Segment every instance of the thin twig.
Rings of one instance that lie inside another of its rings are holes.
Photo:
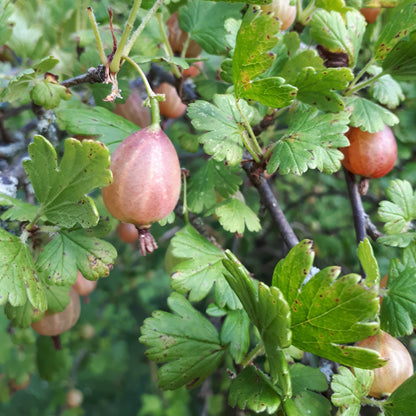
[[[78,76],[73,78],[71,78],[61,82],[60,84],[68,88],[85,83],[95,84],[93,83],[103,83],[105,80],[105,65],[99,65],[96,67],[92,67],[88,69],[87,73]]]
[[[358,189],[358,185],[355,179],[355,175],[350,172],[344,168],[344,172],[347,185],[348,192],[351,204],[357,244],[364,240],[366,236],[366,214],[362,203],[361,196]]]
[[[251,161],[249,162],[245,162],[242,167],[246,172],[250,180],[258,191],[262,201],[270,213],[280,232],[288,248],[294,247],[299,241],[296,235],[280,207],[270,184],[264,176],[261,167]]]

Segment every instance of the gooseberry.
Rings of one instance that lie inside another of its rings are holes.
[[[139,236],[139,233],[135,225],[130,223],[120,223],[117,228],[117,232],[120,239],[122,241],[126,243],[133,243],[138,240]]]
[[[113,174],[113,181],[110,186],[102,188],[102,194],[104,203],[109,212],[120,221],[134,224],[139,230],[139,244],[143,255],[153,252],[158,246],[149,231],[151,224],[165,218],[175,207],[179,198],[181,183],[181,171],[178,156],[174,147],[168,137],[159,126],[152,125],[134,133],[124,140],[115,150],[112,155],[110,168]]]
[[[80,271],[78,271],[77,278],[73,286],[74,290],[81,296],[87,296],[93,291],[94,291],[97,285],[97,281],[92,281],[87,279],[82,275]]]
[[[351,127],[346,134],[350,142],[350,147],[339,148],[344,155],[342,163],[347,170],[354,174],[370,178],[378,178],[384,176],[393,169],[397,158],[397,144],[394,135],[389,127],[385,126],[383,130],[374,133],[370,133],[366,131],[362,131],[359,127]]]
[[[32,323],[32,328],[41,335],[50,336],[55,336],[61,334],[74,326],[79,319],[81,306],[80,305],[80,298],[78,293],[72,288],[69,293],[70,301],[66,308],[62,312],[52,313],[46,311],[43,317],[38,321]]]
[[[175,87],[167,82],[163,82],[154,89],[155,92],[159,94],[165,94],[165,100],[158,102],[159,106],[160,114],[165,117],[174,119],[182,116],[185,112],[187,108],[187,104],[183,103],[177,92]]]
[[[411,356],[405,346],[400,341],[383,331],[380,332],[370,337],[360,341],[356,345],[360,347],[374,350],[379,352],[382,358],[388,360],[386,364],[382,367],[374,370],[374,379],[369,394],[373,397],[380,398],[389,395],[407,379],[413,375],[413,364]]]
[[[274,14],[281,22],[280,30],[285,30],[292,25],[296,17],[296,6],[290,4],[290,0],[273,0],[272,2],[266,5],[262,5],[261,8],[264,12],[273,12]]]

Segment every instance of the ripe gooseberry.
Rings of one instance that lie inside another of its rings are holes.
[[[373,133],[363,131],[358,127],[351,127],[346,134],[350,142],[350,147],[339,148],[344,155],[342,162],[343,166],[349,171],[354,174],[370,178],[378,178],[383,176],[392,170],[397,159],[397,144],[394,135],[389,127],[385,126],[383,130]]]
[[[41,335],[50,336],[55,336],[61,334],[74,326],[79,319],[81,307],[79,294],[72,288],[69,293],[70,301],[66,308],[61,312],[54,313],[52,314],[46,311],[43,317],[38,321],[32,323],[32,328]]]
[[[160,114],[165,117],[174,119],[182,116],[185,112],[187,108],[187,104],[183,103],[178,94],[175,87],[167,82],[163,82],[153,90],[159,94],[165,94],[165,101],[158,101],[159,106]]]
[[[77,278],[73,286],[74,290],[81,296],[87,296],[92,292],[94,291],[97,285],[97,281],[92,281],[87,279],[82,275],[80,271],[78,271]]]
[[[72,388],[67,392],[66,397],[66,403],[69,408],[76,408],[81,406],[83,401],[83,394],[80,390],[75,388]]]
[[[132,90],[130,94],[124,104],[116,103],[114,109],[114,113],[115,113],[134,123],[138,126],[142,128],[149,126],[151,123],[151,116],[149,108],[143,106],[143,101],[140,96],[136,91]]]
[[[190,64],[189,68],[183,70],[182,72],[182,76],[184,79],[189,78],[193,78],[199,75],[200,71],[202,70],[204,66],[204,62],[202,61],[197,61]]]
[[[134,133],[124,140],[115,150],[112,155],[110,168],[113,174],[113,181],[110,186],[102,188],[102,194],[104,203],[109,212],[120,221],[134,224],[139,230],[139,244],[143,255],[153,252],[157,247],[156,243],[149,231],[151,224],[165,218],[175,207],[179,198],[181,186],[181,171],[178,156],[174,147],[168,137],[159,126],[153,125]]]
[[[285,30],[292,25],[296,17],[296,6],[290,4],[290,0],[273,0],[272,2],[266,5],[262,5],[261,8],[264,12],[273,12],[275,17],[279,18],[281,22],[280,30]]]
[[[120,239],[122,241],[126,243],[133,243],[138,240],[139,236],[139,233],[135,225],[130,223],[120,223],[117,228],[117,232]]]
[[[174,54],[180,55],[182,53],[184,45],[189,35],[180,28],[178,18],[178,13],[176,10],[169,18],[166,23],[168,30],[168,40]],[[201,53],[202,49],[201,47],[195,40],[191,39],[188,44],[185,56],[186,58],[197,57]]]
[[[405,346],[400,341],[383,331],[366,339],[360,341],[355,345],[364,348],[368,348],[379,352],[382,358],[388,360],[385,366],[374,370],[374,379],[369,393],[372,397],[379,398],[389,395],[407,379],[413,375],[413,364],[411,356]]]
[[[374,23],[376,20],[380,12],[380,9],[378,8],[361,8],[360,11],[361,13],[364,17],[368,24],[369,23]]]

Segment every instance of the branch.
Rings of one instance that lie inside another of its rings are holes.
[[[355,179],[355,175],[350,172],[344,168],[344,173],[347,185],[350,200],[352,209],[356,238],[357,244],[364,240],[366,236],[366,214],[364,210],[361,198],[359,191],[358,186]]]
[[[88,69],[87,73],[78,76],[73,78],[71,78],[61,82],[60,84],[68,88],[85,83],[91,83],[89,84],[98,83],[103,83],[105,80],[105,69],[104,65],[100,65],[96,67],[92,67]]]
[[[242,166],[252,183],[258,191],[263,203],[270,213],[282,236],[286,245],[290,248],[294,247],[299,241],[297,237],[279,205],[275,195],[270,184],[264,176],[262,167],[250,161],[243,163]]]

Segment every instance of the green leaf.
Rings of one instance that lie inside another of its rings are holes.
[[[416,407],[416,373],[413,376],[409,378],[397,388],[385,402],[382,402],[383,408],[386,416],[407,416],[411,415]]]
[[[313,264],[315,254],[312,248],[313,246],[313,241],[305,239],[291,249],[284,259],[284,260],[279,261],[275,268],[272,279],[272,286],[279,287],[288,303],[291,305],[294,301],[300,292],[300,289],[308,274]]]
[[[387,284],[387,291],[384,295],[380,313],[381,328],[395,337],[400,337],[411,334],[416,324],[416,282],[414,277],[416,273],[416,267],[407,265],[406,266],[400,265],[397,259],[393,259],[391,262]]]
[[[221,341],[223,345],[229,344],[229,351],[234,361],[238,364],[240,364],[248,351],[250,344],[250,321],[245,311],[241,309],[228,312],[221,330]]]
[[[37,338],[36,349],[36,362],[39,375],[43,380],[50,381],[59,381],[59,379],[64,378],[70,369],[71,361],[69,352],[65,349],[61,349],[57,350],[51,337],[42,336]]]
[[[386,22],[374,46],[374,58],[379,61],[383,61],[397,44],[410,33],[416,29],[416,4],[411,0],[405,0],[397,5],[387,21]]]
[[[0,216],[1,220],[17,220],[22,222],[25,221],[32,221],[36,216],[38,212],[39,207],[21,200],[17,199],[5,194],[0,193],[0,206],[12,206]]]
[[[322,111],[339,112],[344,110],[344,103],[339,94],[335,93],[334,90],[344,90],[353,78],[353,72],[348,68],[329,68],[318,71],[309,66],[302,68],[293,84],[298,88],[297,99],[310,105],[315,106]]]
[[[251,81],[244,85],[243,89],[240,92],[240,96],[248,99],[257,101],[269,107],[278,108],[285,107],[291,104],[296,97],[297,88],[286,83],[284,79],[279,77],[271,77]]]
[[[89,107],[73,108],[60,105],[55,111],[59,127],[70,134],[91,136],[99,138],[101,142],[107,146],[111,152],[116,148],[118,144],[138,129],[137,125],[129,121],[122,117],[117,115],[103,107]]]
[[[217,193],[223,198],[227,198],[237,192],[239,187],[242,183],[242,179],[236,175],[237,169],[231,168],[221,163],[216,162],[212,159],[208,159],[198,171],[192,175],[189,181],[189,188],[187,196],[187,201],[189,209],[195,213],[200,213],[214,204],[217,198]]]
[[[318,111],[312,107],[305,109],[300,107],[295,113],[284,136],[278,142],[267,165],[267,173],[272,174],[279,168],[279,173],[284,174],[292,173],[300,175],[310,169],[318,169],[326,173],[332,173],[340,169],[343,154],[336,148],[341,147],[348,146],[348,140],[344,134],[348,129],[349,120],[348,114],[344,112],[337,114],[318,114]]]
[[[9,20],[13,13],[13,3],[10,1],[2,0],[0,4],[0,45],[4,45],[9,39],[12,33],[12,26]]]
[[[340,272],[339,267],[328,267],[318,272],[303,286],[303,282],[310,269],[313,256],[310,240],[304,240],[291,249],[287,257],[279,262],[273,276],[273,284],[278,286],[286,297],[291,311],[292,344],[301,349],[345,365],[352,365],[364,368],[372,368],[381,366],[385,363],[376,352],[342,344],[354,342],[374,334],[378,329],[378,323],[374,322],[379,308],[378,291],[376,287],[368,289],[359,283],[360,275],[350,274],[337,279]]]
[[[228,282],[240,300],[251,321],[257,328],[264,344],[270,367],[270,373],[274,383],[279,382],[279,386],[283,391],[284,396],[290,395],[291,389],[291,384],[287,364],[282,349],[291,345],[290,316],[289,306],[280,290],[276,287],[269,287],[260,281],[256,288],[247,271],[235,256],[227,249],[226,258],[222,261],[227,271],[224,275]]]
[[[389,186],[386,190],[386,194],[390,201],[382,201],[379,206],[378,213],[379,219],[385,223],[384,228],[388,234],[394,234],[405,233],[411,226],[411,222],[416,219],[416,191],[413,191],[411,184],[405,180],[396,179],[396,180],[391,181]]]
[[[195,40],[208,54],[221,54],[225,52],[227,44],[225,39],[227,34],[224,26],[227,19],[237,19],[241,18],[241,4],[228,4],[224,2],[203,1],[195,0],[179,8],[178,13],[178,19],[180,27],[185,31],[189,33],[191,38]]]
[[[274,54],[270,52],[279,40],[277,36],[280,32],[280,21],[268,14],[261,13],[260,9],[252,7],[248,9],[245,15],[241,26],[238,32],[233,59],[233,82],[237,98],[242,97],[258,101],[265,105],[276,108],[288,106],[294,99],[296,95],[296,88],[288,84],[285,84],[285,80],[279,77],[275,77],[256,79],[271,67],[275,58]]]
[[[45,284],[44,289],[47,300],[48,308],[48,313],[55,313],[62,312],[68,305],[70,301],[69,291],[71,290],[71,286],[65,285],[67,286],[61,286]]]
[[[29,154],[31,159],[23,162],[24,168],[33,186],[36,195],[41,206],[41,213],[47,217],[49,221],[62,227],[69,228],[78,223],[85,228],[98,224],[98,212],[92,199],[85,195],[97,187],[107,186],[111,183],[112,175],[110,169],[110,158],[108,150],[103,144],[89,140],[80,141],[73,139],[66,139],[64,154],[58,169],[56,151],[50,143],[42,136],[35,136],[33,143],[29,145]]]
[[[313,15],[310,24],[310,34],[315,41],[324,46],[332,52],[339,53],[346,53],[349,57],[349,66],[354,67],[357,61],[358,53],[360,49],[366,25],[364,17],[356,10],[350,11],[345,14],[345,21],[341,13],[334,11],[329,12],[325,10],[317,10]]]
[[[66,100],[70,99],[71,94],[69,90],[65,87],[55,82],[52,82],[47,79],[44,79],[36,84],[29,94],[34,103],[46,109],[51,109],[57,107],[60,103],[61,99]]]
[[[379,243],[394,247],[398,247],[405,248],[409,246],[411,244],[416,241],[416,233],[414,232],[406,232],[406,233],[386,235],[379,237],[377,240]]]
[[[315,3],[317,7],[322,8],[329,11],[333,10],[342,13],[344,13],[351,10],[351,7],[346,7],[345,2],[344,0],[316,0],[316,3]],[[347,0],[349,4],[352,2]]]
[[[395,81],[391,75],[383,75],[370,85],[369,92],[372,97],[390,109],[396,108],[405,98],[400,84],[396,81]],[[376,66],[372,66],[366,71],[370,74],[374,76],[380,73],[382,69]]]
[[[199,386],[206,377],[216,370],[224,355],[225,350],[220,342],[219,335],[214,326],[181,295],[174,292],[168,299],[168,304],[173,313],[159,311],[153,312],[152,317],[145,320],[141,329],[140,342],[149,347],[145,353],[148,358],[158,363],[168,362],[158,370],[160,388],[173,390],[185,385],[189,388]]]
[[[7,317],[12,323],[14,327],[23,328],[27,328],[31,326],[33,314],[34,312],[32,304],[27,299],[24,304],[20,306],[12,306],[8,301],[4,307],[4,311]]]
[[[351,113],[350,125],[354,127],[360,127],[362,131],[367,131],[373,133],[383,130],[385,125],[392,126],[400,122],[397,116],[385,108],[371,101],[361,97],[356,96],[352,97],[344,97],[345,109]]]
[[[38,277],[29,246],[23,243],[18,237],[14,236],[0,228],[0,304],[4,304],[8,301],[13,306],[23,306],[28,298],[33,307],[45,312],[47,306],[44,292]]]
[[[250,231],[256,232],[261,230],[261,226],[260,221],[256,214],[242,201],[237,198],[229,198],[218,205],[215,209],[215,214],[219,219],[219,221],[224,230],[231,232],[236,232],[239,234],[243,234],[246,228]]]
[[[358,244],[358,256],[366,276],[364,282],[367,287],[370,287],[379,282],[380,278],[380,274],[377,262],[370,242],[368,238],[366,238]]]
[[[208,132],[201,135],[199,141],[204,145],[204,149],[207,154],[212,155],[215,160],[220,161],[225,161],[232,166],[241,163],[243,152],[243,147],[242,134],[244,130],[244,120],[238,109],[235,97],[231,94],[217,95],[213,97],[213,104],[205,101],[199,100],[189,105],[187,114],[191,118],[192,124],[197,130],[207,130]],[[239,106],[249,123],[256,117],[256,110],[248,105],[244,100],[239,100]]]
[[[392,51],[389,52],[386,58],[382,63],[383,70],[399,81],[408,81],[416,79],[416,48],[415,44],[416,40],[416,32],[412,32],[409,37],[402,40],[396,44]]]
[[[354,368],[354,373],[348,368],[340,366],[338,370],[338,374],[334,375],[331,383],[331,387],[334,392],[331,398],[332,402],[334,405],[343,409],[342,415],[349,416],[359,416],[362,398],[368,395],[374,378],[374,372],[371,370],[366,370],[358,368]]]
[[[226,305],[231,309],[241,308],[237,298],[227,283],[223,275],[224,268],[222,264],[224,254],[220,249],[198,233],[192,226],[188,225],[176,233],[171,242],[172,252],[173,258],[187,259],[174,266],[173,270],[169,270],[172,278],[172,288],[183,293],[188,293],[188,297],[191,302],[203,299],[211,290],[215,282],[214,292],[217,305],[223,307]]]
[[[267,412],[267,414],[275,414],[280,407],[281,401],[278,390],[276,388],[262,371],[251,365],[243,369],[232,382],[229,393],[229,404],[233,407],[238,406],[238,408],[243,409],[247,408],[257,413],[263,412]]]
[[[12,104],[18,101],[26,102],[27,101],[29,87],[31,86],[36,79],[36,74],[34,70],[30,68],[23,71],[10,80],[6,88],[2,92],[0,96],[1,101],[7,101]]]
[[[40,271],[44,273],[48,280],[56,284],[63,285],[73,284],[76,280],[78,269],[86,279],[92,280],[96,280],[100,277],[104,277],[108,276],[117,255],[115,248],[109,242],[90,236],[83,230],[69,232],[61,231],[47,244],[42,252],[39,256],[36,264]]]
[[[40,61],[33,65],[33,67],[38,75],[45,74],[45,73],[50,71],[59,63],[59,59],[51,55],[40,60]]]
[[[274,54],[268,53],[279,41],[278,35],[280,34],[280,21],[268,14],[262,13],[260,9],[255,7],[249,7],[245,13],[242,23],[237,34],[236,42],[233,59],[233,81],[236,91],[237,97],[239,97],[242,88],[247,84],[265,72],[272,64],[275,58]]]
[[[245,268],[231,252],[227,249],[223,262],[226,269],[225,277],[232,288],[239,298],[251,321],[258,329],[261,336],[265,344],[266,350],[268,345],[273,345],[274,348],[279,347],[284,348],[290,346],[291,334],[289,329],[290,323],[290,316],[287,303],[283,296],[282,292],[276,287],[270,287],[259,281],[257,288]]]
[[[312,67],[317,71],[326,70],[322,59],[318,54],[315,49],[300,49],[300,39],[298,33],[291,31],[290,32],[286,32],[284,36],[272,50],[276,57],[271,68],[266,73],[267,76],[279,76],[284,78],[289,83],[294,85],[299,73],[306,67]]]
[[[322,416],[330,416],[331,412],[331,405],[329,401],[317,392],[325,392],[328,388],[328,384],[325,376],[318,368],[314,368],[297,363],[290,365],[290,372],[293,388],[293,395],[292,399],[299,415]]]

